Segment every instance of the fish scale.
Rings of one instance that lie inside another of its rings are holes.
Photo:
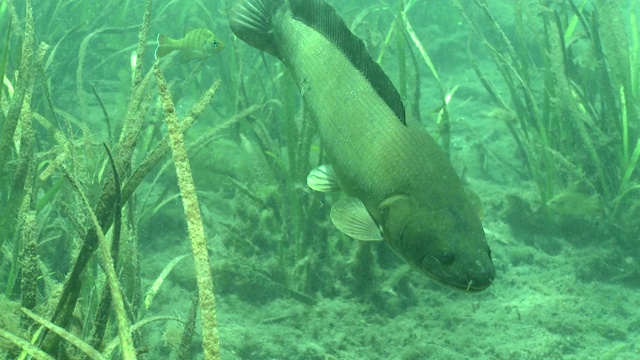
[[[388,177],[380,178],[377,173],[387,164],[392,164],[393,158],[384,159],[384,157],[397,157],[412,151],[411,146],[406,138],[408,128],[401,123],[385,103],[380,102],[366,79],[352,69],[342,66],[347,60],[339,51],[331,52],[325,46],[299,46],[299,44],[322,44],[327,39],[300,22],[277,22],[281,27],[275,34],[289,34],[278,38],[278,43],[283,53],[288,53],[287,57],[296,82],[307,84],[307,90],[302,96],[313,115],[334,169],[340,174],[341,184],[355,193],[358,189],[371,187],[379,195],[373,200],[382,201],[381,196],[388,192],[383,183],[374,186],[375,182],[397,184],[394,179]],[[413,164],[405,164],[407,168],[413,165],[420,165],[419,159],[411,159]],[[395,165],[394,172],[402,172],[408,170],[399,168]],[[327,69],[323,73],[314,69]],[[348,83],[343,79],[351,79]]]

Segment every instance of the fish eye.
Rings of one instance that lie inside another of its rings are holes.
[[[452,263],[454,259],[454,254],[449,251],[444,250],[440,255],[438,261],[443,265],[448,265]]]
[[[217,48],[219,44],[220,43],[216,40],[213,40],[211,43],[211,45],[215,48]]]

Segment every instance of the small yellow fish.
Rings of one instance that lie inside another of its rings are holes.
[[[582,193],[567,191],[568,192],[563,192],[550,199],[546,204],[549,208],[558,213],[563,215],[586,216],[591,216],[597,214],[601,207],[598,197],[596,195],[590,196]]]
[[[174,39],[162,34],[158,34],[157,41],[158,45],[155,51],[155,59],[161,58],[174,51],[179,51],[181,60],[186,61],[197,59],[205,59],[210,57],[221,51],[224,47],[223,43],[215,37],[211,31],[205,28],[200,28],[188,31],[182,39]]]

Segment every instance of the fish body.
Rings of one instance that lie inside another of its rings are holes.
[[[158,34],[157,39],[158,45],[154,54],[156,59],[161,58],[174,51],[179,51],[181,60],[186,61],[197,59],[205,59],[210,57],[221,51],[224,47],[223,43],[215,37],[211,31],[205,28],[199,28],[188,31],[182,39],[174,39],[162,34]]]
[[[582,193],[570,191],[566,191],[559,194],[547,201],[546,205],[558,214],[574,216],[592,216],[597,214],[601,208],[600,202],[598,197],[594,195],[589,195]]]
[[[418,125],[407,121],[403,104],[397,91],[387,76],[366,51],[364,43],[351,33],[334,8],[321,0],[289,0],[287,6],[283,0],[241,0],[232,8],[230,24],[235,34],[249,44],[282,60],[292,73],[305,103],[315,121],[331,166],[316,169],[309,175],[308,182],[315,190],[332,189],[338,186],[349,195],[332,206],[331,219],[340,230],[359,240],[383,240],[402,258],[425,275],[443,284],[471,291],[479,291],[491,285],[495,272],[480,220],[448,158],[433,139]],[[337,185],[320,184],[324,179]]]

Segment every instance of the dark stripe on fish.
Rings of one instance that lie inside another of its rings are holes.
[[[364,42],[352,33],[334,8],[323,0],[290,0],[289,4],[294,18],[313,28],[335,44],[349,60],[365,77],[379,95],[393,111],[402,123],[406,125],[405,107],[399,94],[394,85],[378,63],[374,61],[367,51]]]

